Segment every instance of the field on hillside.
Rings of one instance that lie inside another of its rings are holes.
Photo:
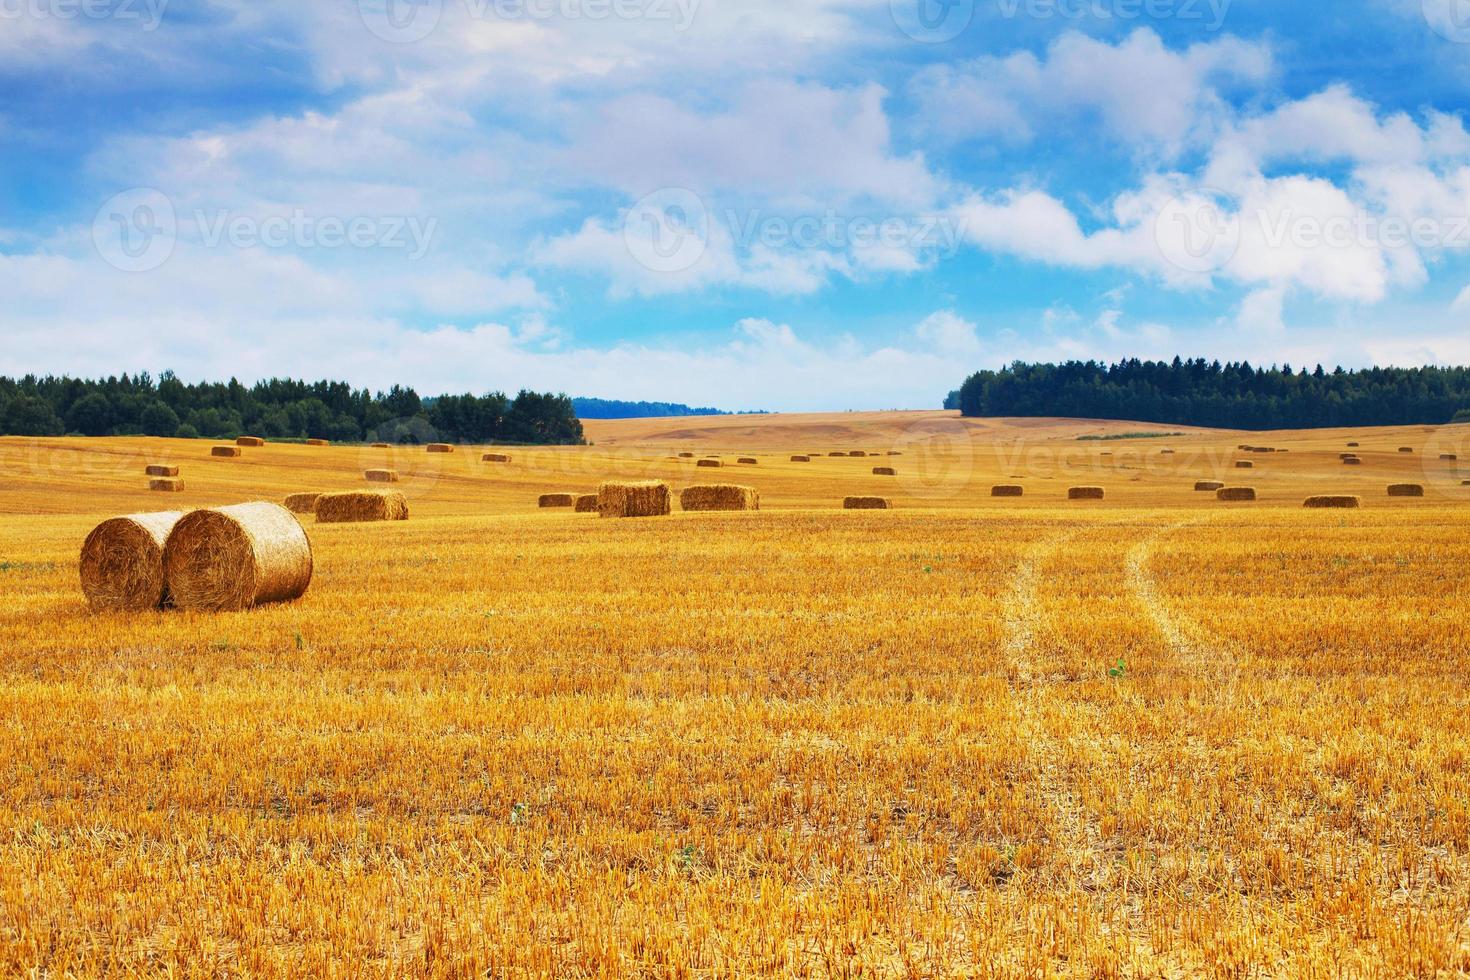
[[[510,463],[481,463],[480,452],[271,445],[212,460],[207,442],[0,438],[0,976],[604,976],[1455,976],[1470,973],[1470,485],[1470,426],[1254,434],[1055,420],[969,420],[934,412],[587,422],[589,448],[509,448]],[[306,525],[317,573],[304,599],[241,613],[89,614],[77,583],[76,555],[88,530],[105,516],[360,488],[365,467],[394,466],[413,510],[407,523]],[[536,508],[539,492],[591,492],[605,476],[748,484],[761,490],[762,511],[623,520]],[[147,463],[179,464],[184,493],[149,493]],[[1228,503],[1192,489],[1198,479],[1256,488],[1256,502]],[[1357,510],[1304,510],[1308,494],[1359,494]],[[884,494],[892,511],[844,512],[845,494]],[[1068,486],[1103,486],[1105,500],[1068,502]],[[719,454],[725,466],[704,470],[676,453]],[[1387,484],[1420,483],[1424,497],[1388,497]],[[996,483],[1023,485],[1023,498],[990,498]]]

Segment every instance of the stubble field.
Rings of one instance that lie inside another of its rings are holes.
[[[0,975],[455,976],[1455,976],[1470,972],[1470,493],[1470,427],[1247,434],[1043,420],[966,422],[941,412],[588,423],[591,448],[510,450],[510,464],[480,463],[480,453],[272,445],[212,461],[207,443],[153,440],[0,440]],[[89,614],[75,578],[80,540],[104,516],[361,487],[364,467],[398,468],[414,512],[408,523],[307,526],[317,575],[303,600],[239,613]],[[607,475],[750,484],[762,490],[762,511],[626,520],[536,509],[538,492],[592,490]],[[1191,489],[1198,478],[1256,487],[1256,503],[1225,503]],[[185,493],[148,493],[143,466],[178,463]],[[1360,494],[1359,510],[1303,510],[1307,494]],[[893,511],[842,512],[848,493],[890,495]],[[676,452],[720,453],[725,467],[700,471]],[[1103,485],[1102,502],[1067,502],[1067,486]],[[1420,482],[1424,498],[1388,498],[1387,483]],[[1024,484],[1022,499],[989,498],[993,483]],[[859,449],[882,460],[790,455]],[[1361,442],[1362,466],[1340,464],[1347,441]],[[1078,441],[1153,430],[1169,437]],[[1243,442],[1290,451],[1244,454]]]

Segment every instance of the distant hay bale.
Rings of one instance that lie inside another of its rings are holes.
[[[1175,455],[1176,451],[1174,449],[1166,448],[1161,450],[1161,455]]]
[[[1348,452],[1343,452],[1339,454],[1339,459],[1356,458],[1356,454]]]
[[[370,448],[379,449],[387,449],[391,448],[391,444],[384,442],[375,442],[370,444]]]
[[[399,482],[399,475],[396,470],[390,469],[369,469],[364,472],[364,478],[369,482],[386,483]]]
[[[810,457],[807,455],[794,455],[789,458],[791,462],[807,463],[811,461]]]
[[[547,493],[539,496],[537,505],[541,508],[573,507],[575,503],[575,495],[568,493]]]
[[[320,494],[315,503],[315,512],[318,523],[342,523],[407,520],[409,516],[408,500],[402,492],[394,490],[361,490]]]
[[[888,456],[900,456],[904,454],[900,451],[889,450],[887,453]]]
[[[1309,508],[1358,508],[1360,504],[1360,497],[1348,495],[1315,495],[1305,499],[1303,506]]]
[[[759,492],[753,487],[725,484],[695,485],[687,487],[680,492],[680,508],[684,511],[748,511],[759,510]]]
[[[497,463],[509,463],[511,459],[510,455],[501,453],[486,453],[482,455],[482,462]]]
[[[1362,460],[1357,456],[1347,456],[1342,459],[1343,465],[1362,465]]]
[[[178,466],[174,466],[155,464],[146,466],[145,475],[152,477],[175,477],[179,476],[180,470]]]
[[[287,495],[284,501],[284,506],[294,513],[314,513],[318,499],[322,495],[317,492],[300,492]]]
[[[882,510],[891,509],[891,503],[887,498],[872,496],[846,496],[843,501],[843,508],[850,510]]]
[[[81,587],[93,612],[158,608],[168,600],[163,565],[163,552],[169,533],[184,516],[184,512],[172,511],[116,517],[102,522],[89,533],[82,547],[79,565]]]
[[[861,450],[853,450],[848,453],[849,457],[856,458],[862,458],[866,457],[867,453]]]
[[[892,467],[882,466],[872,468],[873,475],[886,476],[896,476],[897,474],[896,469]]]
[[[1224,488],[1224,484],[1218,481],[1202,480],[1195,483],[1194,488],[1195,492],[1215,492]]]
[[[1387,495],[1393,497],[1424,497],[1424,486],[1419,484],[1404,483],[1402,484],[1392,484],[1387,487]]]
[[[1238,446],[1238,450],[1248,452],[1253,451],[1253,447],[1246,444],[1242,444]]]
[[[758,465],[758,459],[751,457],[739,457],[737,460],[737,464],[750,465]]]
[[[1069,488],[1068,493],[1068,499],[1073,500],[1100,500],[1105,498],[1105,491],[1103,487],[1089,486],[1078,486]]]
[[[720,459],[699,459],[696,463],[697,467],[718,468],[724,465]]]
[[[577,513],[595,513],[599,511],[598,502],[598,494],[581,494],[576,496],[574,502],[574,511]]]
[[[1024,487],[1020,485],[994,485],[991,489],[991,497],[1008,497],[1006,498],[1021,497],[1024,495]]]
[[[308,589],[313,573],[312,547],[299,521],[283,507],[266,501],[190,512],[175,525],[165,545],[163,563],[168,592],[176,607],[193,610],[241,610],[265,603],[297,599]]]
[[[426,446],[427,453],[436,453],[443,454],[455,452],[455,447],[449,444],[439,443],[431,443]]]
[[[1234,463],[1235,468],[1244,469],[1248,469],[1253,468],[1254,465],[1252,461],[1244,460],[1239,460]]]
[[[1410,454],[1414,452],[1414,449],[1411,447],[1399,447],[1397,452],[1401,453]]]
[[[1216,494],[1217,499],[1223,501],[1256,501],[1256,490],[1252,487],[1222,487],[1217,489]]]
[[[686,451],[678,453],[678,458],[693,458],[695,455],[695,453]]]
[[[671,495],[668,485],[660,481],[640,481],[636,482],[605,482],[598,489],[598,512],[602,518],[628,518],[662,516],[671,514]]]
[[[152,478],[149,482],[149,487],[150,491],[168,492],[182,492],[185,488],[184,482],[180,479],[176,478]]]
[[[1441,453],[1438,458],[1442,461],[1457,461],[1458,458],[1457,454],[1449,453]]]
[[[242,452],[240,448],[233,446],[216,446],[211,449],[211,457],[230,458],[236,458],[242,456]]]
[[[1360,443],[1356,441],[1351,441],[1346,444],[1348,448],[1360,448]],[[1332,499],[1330,498],[1322,498],[1325,499]]]
[[[265,441],[263,438],[251,436],[240,436],[235,440],[236,446],[247,447],[261,447],[265,445]]]
[[[330,445],[329,440],[323,439],[310,438],[305,441],[307,446],[324,447]]]

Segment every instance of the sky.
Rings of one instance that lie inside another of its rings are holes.
[[[1470,0],[1360,0],[1327,5],[1243,0],[0,0],[0,375],[174,372],[188,380],[331,377],[374,389],[404,382],[425,393],[531,389],[783,412],[934,407],[972,371],[1024,360],[1202,357],[1312,367],[1470,363]]]

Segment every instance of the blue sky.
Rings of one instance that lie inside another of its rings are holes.
[[[186,377],[332,376],[375,388],[405,381],[428,393],[528,386],[576,394],[787,410],[932,407],[972,369],[1026,359],[1199,356],[1345,366],[1470,362],[1470,0],[1365,0],[1328,6],[1242,0],[403,0],[0,0],[0,373],[174,371]]]

